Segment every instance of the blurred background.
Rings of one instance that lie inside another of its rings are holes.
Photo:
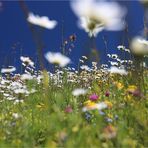
[[[58,51],[62,52],[62,45],[64,41],[69,41],[66,45],[67,55],[71,58],[72,62],[71,67],[77,67],[80,57],[84,55],[88,56],[91,54],[94,40],[90,39],[86,33],[82,30],[77,27],[77,18],[71,10],[69,1],[25,1],[25,6],[32,12],[41,16],[48,16],[49,18],[57,21],[58,25],[52,30],[43,29],[36,26],[41,32],[41,38],[44,45],[43,49],[43,53],[46,53],[48,51],[52,51],[56,52]],[[16,66],[18,71],[20,70],[20,64],[21,66],[20,57],[21,55],[25,56],[29,56],[35,63],[38,68],[38,60],[36,48],[36,44],[33,39],[32,34],[27,23],[24,12],[20,2],[18,1],[0,1],[0,68],[5,67],[11,65]],[[142,4],[138,1],[134,0],[135,1],[119,1],[117,2],[126,7],[128,12],[125,18],[128,26],[128,29],[121,31],[116,32],[103,31],[98,35],[95,41],[96,45],[95,49],[96,48],[99,53],[101,58],[99,59],[100,63],[107,63],[107,57],[106,53],[115,53],[120,54],[120,51],[116,50],[118,45],[125,45],[128,49],[128,40],[137,35],[142,35],[144,26],[144,9]],[[74,35],[75,38],[73,42],[69,42],[70,37]],[[49,66],[44,58],[47,69]]]

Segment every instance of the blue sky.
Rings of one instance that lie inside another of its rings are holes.
[[[74,48],[72,50],[71,54],[69,55],[73,62],[72,66],[76,66],[81,55],[89,55],[90,51],[89,46],[90,40],[88,36],[84,31],[79,29],[76,24],[77,18],[72,11],[70,7],[69,1],[26,1],[26,5],[27,5],[30,11],[41,16],[47,16],[51,19],[58,20],[58,25],[54,30],[49,30],[43,29],[42,35],[42,39],[45,45],[44,50],[43,48],[45,54],[48,51],[61,51],[60,47],[62,40],[62,26],[64,30],[63,36],[66,40],[70,35],[75,34],[77,38],[74,44]],[[13,1],[2,1],[3,8],[0,12],[0,68],[6,66],[10,65],[14,65],[18,67],[20,66],[20,62],[19,57],[22,55],[31,57],[35,62],[37,59],[36,46],[33,40],[32,35],[29,28],[19,4],[17,1],[11,2]],[[127,7],[128,13],[126,19],[128,23],[129,28],[128,37],[131,38],[136,35],[140,35],[143,28],[143,8],[138,1],[120,1],[121,4]],[[116,49],[117,45],[122,44],[124,40],[127,45],[127,38],[124,31],[116,32],[112,32],[102,31],[98,36],[96,40],[97,45],[97,49],[101,54],[101,61],[104,62],[106,61],[105,45],[103,40],[103,36],[107,40],[108,53],[114,53],[118,52]]]

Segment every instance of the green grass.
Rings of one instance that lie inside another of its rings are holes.
[[[68,82],[67,79],[68,74],[66,72],[61,79],[64,81],[58,87],[45,71],[44,73],[44,77],[41,83],[37,83],[36,79],[27,81],[23,81],[23,85],[26,85],[28,89],[34,88],[37,92],[32,93],[27,96],[23,94],[13,94],[16,98],[25,100],[24,102],[15,104],[13,100],[8,100],[4,98],[3,93],[0,93],[0,98],[1,102],[0,109],[0,147],[54,147],[62,147],[73,148],[78,147],[82,148],[99,147],[109,148],[113,147],[132,148],[148,147],[148,105],[147,92],[142,96],[136,96],[128,93],[128,88],[132,83],[132,77],[130,74],[127,76],[113,75],[109,74],[103,79],[104,74],[98,71],[101,75],[100,78],[95,79],[95,74],[90,74],[92,77],[91,82],[88,78],[89,76],[84,71],[77,74],[77,78],[73,79],[81,81],[75,82]],[[102,110],[103,114],[100,114],[98,110],[90,110],[86,112],[81,112],[85,102],[89,100],[89,95],[93,94],[94,92],[100,97],[96,102],[108,101],[111,105],[106,109]],[[72,91],[76,88],[87,88],[91,87],[86,95],[81,95],[77,97],[72,95]],[[148,90],[148,85],[147,70],[144,75],[145,81],[145,89]],[[72,108],[72,112],[65,112],[65,108],[69,106]],[[81,76],[86,77],[88,82],[83,81]],[[109,97],[105,96],[107,89],[110,93]],[[144,93],[143,89],[141,89],[141,93]],[[5,88],[4,91],[10,91]],[[14,113],[18,114],[17,118]],[[119,82],[123,87],[119,86]]]

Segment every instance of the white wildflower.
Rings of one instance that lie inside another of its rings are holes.
[[[51,52],[49,52],[45,54],[45,58],[47,59],[49,63],[56,64],[57,64],[61,67],[64,67],[71,62],[70,58],[66,57],[67,56],[60,54],[62,53],[56,52],[58,53]]]
[[[113,59],[117,59],[118,57],[118,55],[116,54],[111,54],[111,58]]]
[[[84,63],[84,60],[80,59],[78,60],[82,63]]]
[[[76,96],[85,95],[87,92],[87,90],[82,88],[78,88],[76,90],[75,88],[72,92],[72,95]]]
[[[125,51],[130,53],[130,50],[126,48],[126,47],[122,45],[118,45],[117,48],[118,50]]]
[[[99,2],[95,0],[74,0],[76,1],[72,1],[71,4],[72,9],[74,12],[79,18],[79,26],[85,30],[89,35],[90,36],[95,36],[101,31],[104,29],[107,30],[120,30],[124,28],[124,24],[123,17],[125,16],[126,12],[125,8],[121,7],[118,3],[114,2],[107,2],[103,1]]]
[[[21,88],[14,90],[14,93],[17,94],[27,94],[29,92],[27,90],[23,88]]]
[[[87,106],[87,105],[82,108],[82,111],[85,112],[87,111],[96,109],[100,111],[107,108],[107,104],[104,102],[99,102],[101,103],[97,103],[90,105]]]
[[[11,100],[15,100],[15,97],[11,96],[7,97],[6,96],[6,100],[13,101]]]
[[[119,65],[118,62],[109,61],[112,67],[113,66],[118,66]]]
[[[72,68],[73,71],[75,71],[75,68]]]
[[[95,24],[97,23],[89,18],[85,17],[81,17],[80,20],[80,22],[79,27],[85,30],[85,33],[86,31],[91,38],[92,36],[96,37],[98,33],[102,31],[104,29],[103,24]]]
[[[18,119],[22,116],[20,114],[16,113],[12,113],[12,116],[16,119]]]
[[[21,99],[17,99],[14,101],[14,105],[21,103],[23,103],[25,101]]]
[[[43,75],[38,75],[36,78],[39,85],[41,83],[43,79]]]
[[[111,55],[112,54],[107,54],[107,58],[108,56],[110,59]]]
[[[10,91],[11,90],[15,90],[21,88],[26,86],[23,86],[23,84],[19,82],[14,82],[16,81],[12,82],[9,86]]]
[[[120,63],[121,63],[121,59],[119,58],[117,58],[116,61]]]
[[[88,58],[86,56],[82,56],[83,59],[87,60]]]
[[[124,50],[125,48],[126,47],[122,45],[118,45],[117,48],[120,50]]]
[[[90,69],[87,65],[83,65],[79,67],[83,70],[89,71]]]
[[[111,66],[110,69],[107,70],[111,73],[113,73],[123,75],[127,75],[128,73],[125,69],[121,68],[123,69],[120,69],[114,66]]]
[[[49,29],[54,29],[57,24],[57,21],[53,20],[50,20],[47,16],[43,16],[41,17],[37,15],[32,14],[34,13],[29,13],[29,15],[27,19],[28,22],[32,24],[36,25]]]
[[[33,78],[34,77],[29,74],[22,74],[21,76],[21,80],[32,80]]]
[[[148,41],[141,37],[135,37],[132,41],[130,47],[132,52],[137,55],[147,55],[148,53]]]
[[[126,48],[125,47],[125,51],[129,53],[130,53],[130,50]]]
[[[3,68],[1,69],[1,73],[11,73],[17,70],[16,69],[16,68],[12,66],[7,68]]]
[[[11,95],[7,93],[4,93],[3,96],[5,97],[9,97]]]
[[[31,65],[29,66],[34,67],[34,62],[28,57],[21,56],[20,59],[23,63],[24,66],[28,66]]]

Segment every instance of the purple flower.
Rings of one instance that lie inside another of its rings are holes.
[[[106,97],[109,97],[110,93],[109,91],[106,91],[105,94]]]
[[[92,101],[94,101],[98,100],[99,96],[95,94],[93,94],[89,96],[89,99]]]

